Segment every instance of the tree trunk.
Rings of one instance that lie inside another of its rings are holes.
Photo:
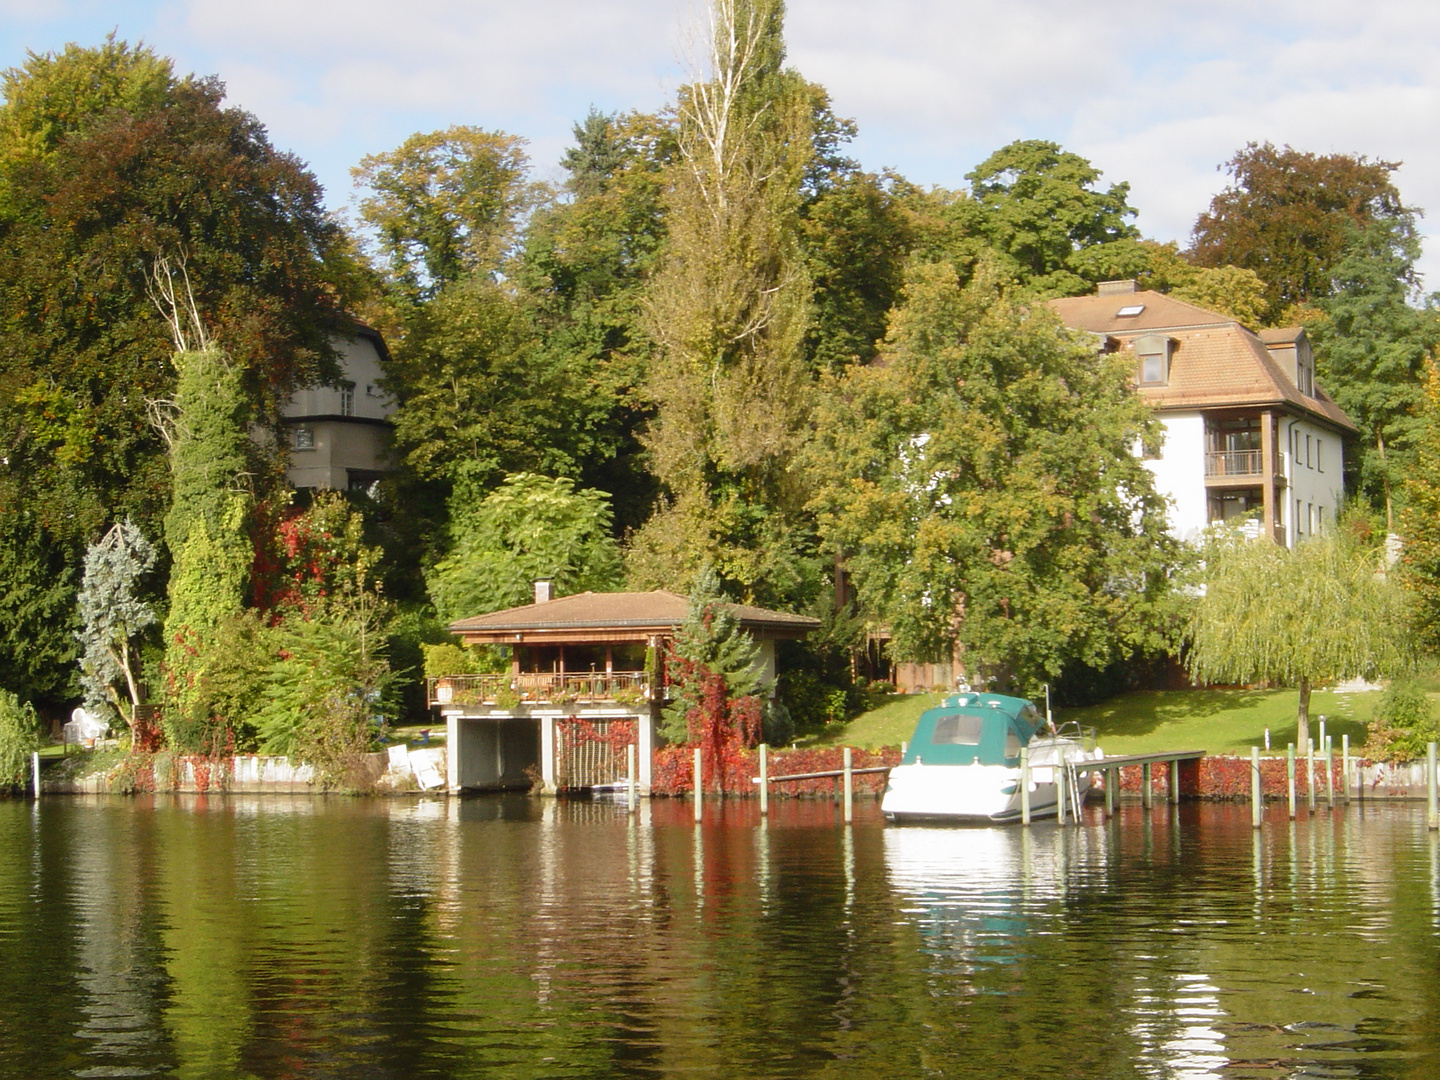
[[[1297,717],[1297,751],[1300,755],[1305,753],[1309,738],[1309,707],[1311,692],[1310,680],[1306,677],[1302,677],[1299,681],[1299,699]]]

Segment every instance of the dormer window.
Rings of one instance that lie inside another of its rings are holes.
[[[1136,339],[1132,346],[1138,358],[1137,382],[1142,386],[1161,386],[1168,383],[1171,340],[1163,335],[1152,334]]]

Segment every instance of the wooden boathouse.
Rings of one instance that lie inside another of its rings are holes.
[[[539,776],[543,792],[590,788],[624,779],[627,744],[637,746],[639,793],[649,795],[659,715],[668,699],[664,657],[688,611],[688,598],[666,591],[598,593],[590,592],[555,598],[549,582],[536,582],[535,603],[453,622],[448,629],[468,644],[506,645],[510,650],[510,669],[507,673],[429,679],[428,698],[447,724],[447,780],[450,791],[526,788]],[[776,641],[800,639],[820,625],[814,618],[738,604],[725,605],[758,644],[764,684],[774,685]]]

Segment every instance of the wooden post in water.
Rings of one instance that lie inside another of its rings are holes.
[[[636,810],[638,805],[636,786],[637,747],[633,744],[627,744],[626,750],[627,768],[627,804],[629,812],[633,814]]]
[[[1427,766],[1426,771],[1427,789],[1428,825],[1430,830],[1440,829],[1440,805],[1437,805],[1437,746],[1436,742],[1429,742],[1427,749]]]
[[[1316,806],[1316,797],[1314,779],[1315,755],[1315,747],[1313,738],[1307,739],[1306,754],[1306,761],[1307,773],[1306,778],[1307,800],[1307,810],[1313,813]]]
[[[762,742],[759,746],[759,768],[760,774],[759,783],[760,812],[762,816],[768,816],[768,745]]]
[[[1115,812],[1118,798],[1119,768],[1112,767],[1104,771],[1105,795],[1105,813],[1107,817],[1112,816]]]
[[[1027,826],[1031,825],[1030,790],[1030,771],[1028,747],[1022,746],[1019,752],[1020,761],[1019,768],[1020,802],[1022,825]]]
[[[1342,733],[1342,774],[1341,778],[1342,788],[1342,802],[1348,806],[1350,802],[1350,777],[1351,769],[1350,758],[1349,737],[1348,733]]]
[[[1147,761],[1142,764],[1142,805],[1145,809],[1149,809],[1153,806],[1152,785],[1152,767],[1151,762]]]
[[[843,777],[844,787],[843,800],[844,814],[843,818],[846,825],[853,821],[853,783],[852,760],[852,749],[846,745],[843,749]]]
[[[1177,760],[1170,763],[1169,779],[1170,789],[1170,800],[1173,805],[1178,805],[1180,801],[1179,778],[1179,762]]]
[[[1252,746],[1251,774],[1252,825],[1256,828],[1261,828],[1263,807],[1259,752],[1259,746]]]
[[[1297,816],[1296,795],[1296,774],[1295,745],[1292,741],[1287,748],[1287,774],[1288,796],[1288,811],[1290,820],[1294,820]]]
[[[694,820],[698,823],[702,821],[703,814],[702,810],[703,796],[703,773],[702,750],[698,745],[694,751],[693,757],[694,797]]]
[[[38,800],[41,794],[41,784],[40,763],[39,752],[32,752],[32,770],[34,798]]]
[[[1324,743],[1324,762],[1327,805],[1329,810],[1333,811],[1335,806],[1335,797],[1333,771],[1333,738],[1327,736]]]

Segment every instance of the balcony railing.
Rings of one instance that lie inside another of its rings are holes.
[[[1250,450],[1211,452],[1206,453],[1205,472],[1206,477],[1259,477],[1263,475],[1263,451],[1258,449]]]
[[[507,709],[523,705],[551,706],[592,705],[617,705],[638,707],[649,699],[649,679],[645,673],[632,672],[567,674],[539,673],[467,675],[427,679],[429,703],[442,707],[462,706]]]

